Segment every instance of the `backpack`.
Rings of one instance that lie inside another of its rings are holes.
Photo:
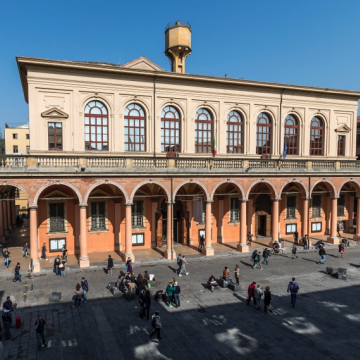
[[[2,319],[4,322],[8,322],[12,321],[11,313],[9,312],[4,313],[2,315]]]
[[[299,288],[298,284],[296,283],[290,282],[290,292],[293,293],[297,293]]]
[[[256,257],[258,255],[254,252],[252,255],[252,256],[253,261]]]
[[[152,328],[155,328],[156,323],[156,319],[157,318],[153,317],[151,323]]]

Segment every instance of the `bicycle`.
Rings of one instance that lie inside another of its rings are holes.
[[[275,250],[273,247],[271,250],[271,255],[276,255],[283,254],[283,250],[281,249],[280,248],[275,251]]]

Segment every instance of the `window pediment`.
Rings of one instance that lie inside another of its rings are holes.
[[[45,118],[54,118],[58,119],[61,118],[65,119],[69,117],[70,116],[66,113],[55,107],[52,108],[41,113],[41,116]]]
[[[340,125],[338,128],[335,129],[336,132],[349,133],[351,130],[352,129],[345,124]]]

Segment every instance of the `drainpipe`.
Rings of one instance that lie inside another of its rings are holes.
[[[279,156],[281,159],[282,149],[281,145],[282,133],[282,110],[283,94],[285,90],[286,89],[282,89],[281,93],[280,102],[280,111],[279,134]]]
[[[153,100],[153,119],[154,139],[153,143],[154,149],[154,159],[156,155],[156,135],[156,84],[157,76],[155,75],[154,79],[154,83]]]

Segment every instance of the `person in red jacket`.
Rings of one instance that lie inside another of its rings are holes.
[[[252,298],[255,305],[257,304],[254,292],[256,286],[256,282],[255,281],[251,283],[248,288],[248,297],[246,301],[247,301],[247,305],[249,305],[251,300],[251,298]]]

